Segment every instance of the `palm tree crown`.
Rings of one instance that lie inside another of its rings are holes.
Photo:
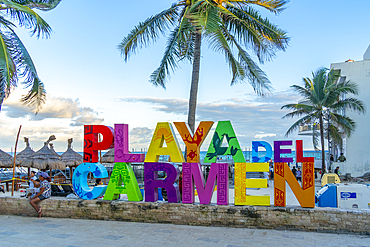
[[[223,54],[232,72],[231,84],[248,81],[259,95],[271,89],[270,82],[266,75],[251,58],[246,49],[252,49],[260,62],[270,60],[277,50],[284,50],[289,42],[285,32],[262,17],[252,6],[257,5],[277,14],[283,10],[287,1],[282,0],[182,0],[176,2],[169,8],[153,16],[138,24],[123,40],[118,47],[126,61],[136,50],[156,41],[161,33],[166,35],[166,31],[170,30],[164,54],[159,66],[150,76],[150,83],[165,88],[167,77],[177,68],[180,61],[187,60],[193,64],[193,68],[189,106],[189,126],[194,132],[196,101],[199,77],[201,46],[202,41],[206,41],[212,49]]]
[[[22,83],[26,88],[30,88],[29,92],[22,97],[21,101],[26,105],[30,105],[35,107],[37,113],[45,99],[45,94],[44,85],[39,78],[32,60],[27,50],[15,32],[16,24],[31,30],[31,35],[36,35],[37,38],[42,37],[49,37],[51,32],[51,27],[32,9],[37,9],[45,11],[53,9],[59,4],[61,0],[1,0],[0,3],[0,112],[3,101],[9,96],[13,88],[17,87],[19,78],[23,79]]]
[[[287,136],[304,124],[309,124],[318,123],[320,127],[320,133],[322,156],[322,169],[325,173],[325,169],[324,130],[324,121],[330,120],[329,131],[332,138],[337,141],[342,141],[341,132],[349,137],[355,129],[356,123],[350,118],[342,114],[346,110],[351,110],[360,113],[365,113],[365,107],[363,101],[350,97],[346,97],[350,94],[358,95],[358,86],[354,82],[343,80],[339,80],[340,76],[339,71],[333,70],[329,71],[325,68],[321,68],[313,73],[313,78],[303,78],[304,86],[292,85],[293,90],[301,95],[304,99],[298,103],[285,105],[281,108],[292,110],[282,118],[295,117],[302,117],[290,127],[286,133]],[[316,149],[316,143],[314,140],[314,145]]]

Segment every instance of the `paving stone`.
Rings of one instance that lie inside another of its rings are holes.
[[[124,237],[125,236],[119,236],[111,235],[107,235],[102,237],[104,239],[114,240],[118,240]]]

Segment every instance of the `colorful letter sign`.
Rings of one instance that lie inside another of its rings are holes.
[[[134,173],[130,164],[126,163],[116,162],[114,166],[104,198],[104,200],[113,200],[118,199],[120,194],[127,194],[128,200],[131,201],[141,201],[143,198],[141,193]],[[123,182],[123,187],[122,185]]]
[[[270,196],[268,195],[261,196],[247,195],[245,190],[248,188],[267,188],[267,179],[246,179],[246,172],[269,172],[269,163],[235,163],[235,184],[234,188],[235,196],[235,205],[257,205],[270,206]]]
[[[172,162],[178,162],[180,163],[185,162],[184,158],[175,135],[171,124],[167,122],[158,123],[153,135],[145,160],[145,162],[158,162],[160,155],[169,155]],[[165,143],[167,147],[164,147],[164,141]]]
[[[263,162],[267,162],[272,159],[272,156],[273,154],[271,145],[269,143],[265,141],[252,141],[252,162],[257,163]],[[261,157],[259,157],[258,147],[262,147],[265,148],[265,152],[266,152],[265,156]]]
[[[102,164],[98,163],[82,163],[74,171],[72,180],[73,186],[75,192],[81,199],[90,200],[97,198],[101,196],[105,193],[107,186],[102,185],[100,186],[96,186],[92,189],[89,188],[87,181],[88,174],[91,172],[95,178],[104,178],[108,177],[108,173],[106,169]]]
[[[113,145],[113,139],[114,131],[111,127],[100,125],[85,125],[84,128],[84,150],[83,161],[86,162],[94,163],[98,162],[98,150],[105,150],[111,148],[113,148],[112,143]],[[102,142],[98,142],[98,133],[102,134],[103,138]]]
[[[145,158],[145,154],[137,154],[129,153],[129,133],[128,129],[129,129],[127,124],[115,124],[115,130],[114,128],[115,133],[114,144],[114,161],[117,162],[143,162]]]
[[[182,163],[182,195],[183,203],[195,203],[195,188],[201,204],[209,204],[217,183],[217,205],[228,205],[229,201],[229,163],[217,163],[218,155],[232,156],[235,166],[235,205],[270,205],[270,195],[252,195],[247,193],[247,189],[258,188],[267,188],[268,179],[248,179],[248,172],[269,172],[269,166],[268,162],[272,157],[272,148],[270,144],[264,141],[252,141],[252,157],[253,163],[246,163],[245,159],[230,121],[219,121],[208,149],[204,162],[212,164],[205,182],[200,163],[200,148],[212,126],[213,121],[201,121],[194,135],[186,123],[178,121],[174,123],[187,148],[186,163],[173,129],[170,122],[158,122],[145,158],[143,154],[129,153],[129,129],[127,124],[115,124],[115,129],[101,125],[84,125],[84,148],[83,163],[76,168],[72,181],[75,192],[82,199],[91,200],[104,195],[104,200],[111,200],[118,199],[120,194],[127,194],[129,201],[140,201],[144,198],[141,193],[134,173],[130,163],[135,162],[144,162],[144,183],[145,201],[154,202],[158,200],[158,187],[166,190],[169,203],[180,203],[180,195],[178,181],[180,172],[177,164],[158,162],[160,155],[169,155],[172,163]],[[298,183],[286,162],[293,162],[293,158],[289,156],[292,148],[282,148],[282,146],[292,146],[292,140],[274,141],[274,206],[286,206],[286,181],[291,188],[302,207],[314,207],[314,157],[303,157],[302,141],[296,141],[296,162],[302,164],[302,186]],[[90,172],[96,178],[104,178],[109,176],[105,167],[98,162],[98,150],[105,150],[114,147],[115,165],[112,172],[108,186],[96,186],[91,190],[87,183],[87,177]],[[267,153],[263,156],[259,157],[259,147],[263,147]],[[97,141],[100,133],[103,137],[102,142]],[[163,178],[158,178],[159,171],[163,174]],[[224,140],[228,141],[226,146],[222,145]]]
[[[195,191],[194,183],[197,189],[199,200],[201,204],[209,204],[211,200],[216,183],[216,176],[217,178],[217,205],[229,205],[229,196],[228,163],[212,163],[206,183],[205,183],[200,164],[198,163],[183,163],[182,171],[183,173],[183,182],[182,203],[194,203]]]
[[[193,134],[189,127],[187,123],[183,122],[174,122],[175,125],[187,148],[187,163],[199,163],[200,161],[200,147],[212,126],[214,122],[210,121],[201,121],[194,135]]]
[[[167,163],[144,163],[144,167],[145,189],[144,187],[145,195],[145,202],[154,202],[158,200],[158,187],[166,190],[168,198],[168,202],[175,203],[180,202],[180,197],[179,186],[176,184],[174,184],[176,180],[178,180],[180,172],[178,166]],[[166,178],[162,179],[158,179],[158,171],[162,171],[166,173]]]
[[[246,162],[238,141],[230,121],[219,121],[215,131],[214,135],[207,152],[206,156],[204,160],[205,163],[215,163],[218,155],[232,155],[234,162]],[[229,147],[222,147],[222,143],[224,138],[226,138]]]
[[[297,162],[302,162],[302,188],[294,176],[286,162],[275,162],[274,173],[274,205],[279,206],[286,207],[286,182],[287,182],[295,195],[298,201],[302,207],[314,207],[315,203],[314,198],[314,157],[303,157],[302,146],[302,141],[296,141],[296,158]]]

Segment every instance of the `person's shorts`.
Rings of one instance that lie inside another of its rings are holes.
[[[41,200],[39,201],[45,200],[43,199],[48,199],[42,195],[41,194],[38,198]]]

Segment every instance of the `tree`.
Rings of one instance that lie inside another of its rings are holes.
[[[286,137],[301,126],[307,124],[319,124],[319,131],[321,144],[322,160],[322,174],[324,174],[326,169],[325,162],[325,158],[324,138],[325,134],[324,127],[324,121],[331,121],[327,125],[327,129],[334,140],[341,140],[341,136],[340,132],[344,132],[349,137],[354,131],[356,127],[356,123],[350,118],[341,114],[346,110],[351,110],[360,113],[365,113],[365,107],[363,101],[350,97],[346,96],[350,94],[358,95],[358,87],[356,83],[344,80],[339,80],[340,72],[336,70],[329,71],[325,68],[321,68],[312,74],[313,78],[303,78],[304,87],[296,85],[291,86],[295,91],[305,99],[295,104],[289,104],[285,105],[280,109],[288,109],[292,111],[282,118],[295,117],[302,117],[290,127],[286,133]]]
[[[29,92],[21,98],[21,102],[25,105],[29,105],[35,107],[35,111],[38,112],[45,101],[45,93],[44,85],[39,78],[34,64],[26,48],[17,35],[14,30],[17,26],[24,27],[31,30],[31,35],[36,35],[37,38],[42,37],[49,38],[52,28],[32,9],[37,9],[45,11],[51,10],[59,4],[61,0],[0,0],[0,111],[3,102],[10,94],[13,89],[18,86],[19,79],[25,88],[30,88]]]
[[[169,8],[147,19],[136,26],[130,32],[121,42],[118,47],[125,60],[138,49],[155,42],[160,34],[166,35],[166,31],[171,30],[163,57],[158,68],[150,75],[150,81],[153,85],[165,88],[167,77],[177,68],[180,61],[187,60],[192,63],[192,71],[191,86],[189,102],[188,123],[193,133],[195,126],[195,118],[200,67],[201,49],[202,42],[206,41],[213,50],[224,54],[232,72],[231,85],[241,82],[248,81],[260,96],[271,89],[270,82],[265,74],[252,59],[246,50],[250,48],[262,63],[272,58],[277,50],[284,50],[288,44],[288,38],[285,31],[272,24],[261,16],[252,6],[260,6],[278,15],[284,8],[287,0],[182,0],[176,2]]]

